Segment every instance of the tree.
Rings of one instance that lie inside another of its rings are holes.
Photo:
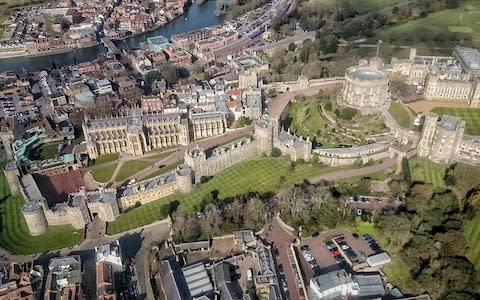
[[[160,71],[158,70],[154,70],[149,72],[145,75],[145,80],[150,83],[152,83],[156,80],[160,80],[162,79],[162,75]]]
[[[290,52],[294,52],[295,51],[297,47],[295,43],[293,43],[293,42],[289,44],[288,49]]]
[[[177,82],[180,76],[180,72],[179,68],[174,65],[170,63],[165,63],[167,64],[162,65],[159,69],[162,78],[167,81],[168,84],[173,84]]]
[[[403,156],[401,164],[402,168],[402,172],[403,178],[408,184],[410,184],[412,179],[411,180],[411,176],[410,169],[408,160],[405,156],[404,158]]]
[[[281,150],[279,148],[275,147],[273,147],[271,152],[271,156],[274,157],[280,157],[282,154]]]
[[[398,215],[388,216],[382,216],[379,221],[378,226],[381,230],[382,229],[384,234],[393,246],[401,247],[407,243],[411,239],[412,235],[410,231],[411,229],[411,223],[407,216],[403,214]]]

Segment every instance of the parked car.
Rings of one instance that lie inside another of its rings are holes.
[[[326,244],[327,248],[330,250],[337,247],[336,246],[332,241],[327,241]]]
[[[340,255],[339,251],[334,251],[330,253],[332,254],[331,255],[334,257],[340,256]]]
[[[356,239],[360,238],[358,237],[360,236],[356,233],[353,233],[352,236]]]
[[[371,236],[368,234],[364,234],[362,237],[363,240],[366,241],[372,240]]]
[[[312,235],[312,237],[318,237],[319,236],[319,232],[314,232]]]
[[[365,253],[366,252],[360,251],[359,252],[360,256],[362,259],[366,259],[367,257]]]
[[[351,248],[347,245],[345,244],[344,244],[342,245],[341,246],[342,251],[343,250],[347,250]]]
[[[304,245],[299,248],[303,251],[309,250],[309,246],[308,245]]]

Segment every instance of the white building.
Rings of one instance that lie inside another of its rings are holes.
[[[343,297],[350,295],[354,296],[359,294],[359,289],[358,283],[354,282],[351,274],[342,269],[343,270],[332,271],[328,273],[315,277],[310,280],[310,299],[331,299]]]

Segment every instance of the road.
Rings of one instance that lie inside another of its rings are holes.
[[[265,228],[269,228],[263,233],[267,241],[267,242],[271,243],[273,247],[278,250],[277,265],[281,264],[283,268],[288,289],[288,296],[290,297],[285,299],[298,300],[302,299],[298,290],[295,277],[294,272],[291,266],[294,262],[289,259],[290,253],[290,245],[293,240],[297,237],[285,229],[284,231],[277,218],[273,218],[269,223],[265,225]]]
[[[297,33],[293,36],[273,42],[260,45],[257,46],[255,45],[246,49],[248,51],[259,51],[270,50],[278,48],[288,47],[289,44],[303,41],[307,39],[314,39],[316,34],[317,33],[313,31],[307,32],[303,32],[303,31]]]
[[[269,100],[268,107],[269,114],[272,116],[277,115],[275,116],[280,116],[283,112],[288,104],[294,97],[298,95],[302,95],[309,96],[317,94],[319,90],[336,87],[344,81],[339,80],[337,81],[329,81],[319,86],[311,87],[305,89],[292,92],[287,92],[277,95],[274,99]]]

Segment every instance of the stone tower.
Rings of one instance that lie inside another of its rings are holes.
[[[182,193],[189,193],[193,190],[193,186],[192,169],[186,165],[182,165],[177,168],[176,173],[176,180],[178,188],[178,190]]]
[[[37,236],[42,234],[46,232],[48,225],[44,212],[43,208],[39,201],[35,201],[27,201],[22,208],[22,213],[26,222],[29,232],[33,236]]]
[[[128,119],[126,144],[128,153],[134,155],[132,156],[142,155],[149,150],[147,146],[145,134],[143,130],[143,127],[141,111],[137,109],[137,110],[133,111],[132,116]]]
[[[419,141],[418,148],[418,155],[423,157],[427,157],[429,155],[431,146],[433,141],[437,124],[438,116],[434,113],[428,113],[430,114],[426,115],[424,120],[421,137]]]
[[[197,147],[194,148],[187,151],[186,152],[184,158],[185,164],[190,167],[193,171],[193,177],[195,178],[195,182],[199,182],[201,177],[205,174],[207,173],[207,160],[205,151],[197,146]]]
[[[255,122],[255,129],[254,136],[256,141],[257,139],[260,152],[268,155],[270,155],[273,148],[273,133],[274,129],[270,120],[262,119]],[[277,130],[276,129],[278,135],[278,128]],[[278,126],[278,121],[277,124]]]

